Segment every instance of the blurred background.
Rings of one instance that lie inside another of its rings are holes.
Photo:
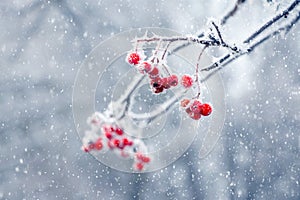
[[[179,159],[168,167],[152,173],[140,174],[132,174],[120,172],[105,166],[89,155],[80,150],[81,144],[73,122],[72,107],[72,91],[77,71],[86,56],[96,45],[115,34],[134,28],[145,27],[154,27],[169,28],[184,34],[195,34],[206,27],[207,20],[212,17],[219,19],[234,6],[235,0],[216,0],[212,2],[203,0],[164,0],[160,1],[98,0],[73,1],[69,0],[1,0],[0,5],[0,167],[0,199],[236,199],[300,199],[300,111],[300,76],[300,28],[298,24],[285,36],[275,37],[263,44],[250,54],[235,61],[221,71],[226,93],[226,120],[221,138],[212,153],[204,159],[199,160],[193,146]],[[236,15],[221,28],[227,41],[238,44],[281,9],[289,5],[290,1],[249,0],[242,5]]]

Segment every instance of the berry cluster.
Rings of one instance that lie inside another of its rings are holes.
[[[176,87],[179,83],[178,76],[174,74],[164,77],[160,71],[157,64],[154,64],[148,61],[142,61],[140,54],[136,52],[132,52],[127,55],[127,62],[132,65],[142,74],[148,74],[150,81],[150,85],[153,92],[157,94],[163,92],[163,91],[172,87]],[[191,118],[195,120],[199,120],[203,116],[209,116],[212,111],[212,107],[208,104],[202,104],[199,100],[195,100],[191,103],[189,99],[185,99],[181,101],[181,106],[185,108],[185,110]],[[192,87],[194,83],[193,78],[189,75],[185,74],[180,77],[180,83],[184,88],[188,89]]]
[[[103,125],[102,127],[102,131],[107,139],[108,140],[107,144],[110,149],[114,149],[116,148],[122,150],[127,146],[131,146],[133,145],[133,141],[132,141],[125,136],[123,134],[123,130],[120,128],[107,125]]]
[[[169,88],[174,87],[178,85],[178,76],[174,74],[172,75],[163,76],[159,69],[157,64],[154,64],[148,61],[142,61],[140,55],[136,52],[134,52],[127,55],[127,62],[130,64],[135,66],[138,71],[142,74],[148,74],[148,76],[150,80],[150,84],[152,89],[155,94],[160,93]],[[184,88],[188,88],[192,87],[193,83],[193,80],[191,76],[187,75],[183,75],[181,78],[181,84]]]
[[[96,113],[88,119],[88,124],[92,127],[92,131],[86,131],[85,137],[83,139],[83,144],[82,149],[84,152],[99,151],[106,149],[111,150],[115,153],[123,158],[130,158],[134,161],[133,165],[133,169],[138,171],[142,171],[144,169],[145,165],[150,163],[151,158],[146,156],[147,150],[145,145],[142,140],[130,138],[124,133],[123,129],[115,124],[111,124],[105,123],[101,119],[101,113]]]
[[[212,111],[212,107],[208,104],[207,103],[203,104],[198,100],[195,100],[191,101],[188,99],[183,99],[181,102],[181,107],[185,108],[186,113],[193,119],[195,120],[199,120],[201,117],[202,116],[206,116],[210,115]]]

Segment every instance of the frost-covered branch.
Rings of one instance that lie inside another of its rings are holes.
[[[280,19],[284,18],[286,19],[291,16],[291,12],[295,10],[298,5],[300,1],[296,0],[286,9],[263,25],[256,31],[247,38],[243,43],[247,45],[249,45],[248,46],[247,50],[234,55],[229,53],[223,56],[218,60],[210,65],[200,70],[201,71],[209,71],[214,70],[209,74],[201,80],[201,82],[205,82],[205,81],[224,67],[236,59],[243,55],[251,53],[253,50],[264,42],[273,37],[283,32],[287,34],[290,30],[299,20],[299,18],[300,12],[298,11],[296,16],[289,22],[284,25],[278,26],[278,28],[270,33],[264,36],[260,36],[266,31]],[[262,37],[259,39],[257,38]]]

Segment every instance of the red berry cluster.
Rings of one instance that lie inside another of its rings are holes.
[[[139,171],[142,171],[144,167],[145,164],[150,162],[151,158],[150,160],[150,157],[148,157],[138,152],[137,154],[136,152],[135,159],[135,163],[134,168]]]
[[[199,120],[201,117],[202,116],[206,116],[210,115],[212,111],[212,107],[208,104],[207,103],[203,104],[198,100],[193,100],[192,102],[188,99],[183,99],[181,102],[181,107],[185,108],[185,110],[191,118],[195,120]]]
[[[134,65],[141,74],[148,74],[150,80],[150,84],[152,89],[154,93],[160,93],[164,91],[165,89],[169,89],[170,87],[174,87],[178,85],[179,79],[178,81],[178,76],[174,74],[172,75],[166,76],[162,76],[158,67],[158,65],[151,64],[150,62],[146,61],[141,62],[141,56],[137,53],[136,52],[128,54],[127,58],[127,62],[130,64]],[[193,84],[193,80],[191,76],[187,75],[183,75],[181,78],[181,85],[186,88],[190,88]]]
[[[113,151],[122,157],[126,158],[130,157],[134,160],[133,167],[136,170],[141,171],[146,167],[144,166],[150,162],[150,157],[144,156],[143,151],[145,154],[145,147],[143,142],[137,139],[133,139],[125,136],[124,131],[116,125],[106,124],[99,125],[101,124],[97,123],[101,131],[102,136],[93,136],[86,140],[89,141],[82,147],[83,151],[88,152],[92,150],[96,150],[101,151],[104,147],[104,146]],[[95,125],[95,120],[98,118],[96,114],[90,121],[91,125]],[[91,136],[91,131],[87,136]],[[91,142],[94,141],[96,142]]]
[[[95,142],[91,142],[87,145],[89,146],[84,146],[82,147],[83,151],[88,152],[90,152],[92,150],[96,150],[100,151],[103,147],[102,139],[100,136]]]
[[[127,146],[131,146],[133,145],[133,141],[129,140],[128,138],[123,135],[123,131],[121,128],[117,127],[115,127],[107,125],[103,125],[102,128],[102,132],[103,132],[105,136],[108,140],[107,144],[110,149],[118,148],[118,149],[122,150]]]

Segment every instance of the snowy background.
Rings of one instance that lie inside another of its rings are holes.
[[[188,152],[173,164],[157,172],[144,174],[132,174],[124,173],[108,168],[89,155],[80,151],[81,143],[74,127],[72,112],[72,88],[77,71],[85,57],[96,45],[115,34],[132,28],[145,27],[157,27],[170,28],[185,34],[195,34],[205,27],[208,17],[220,18],[235,4],[233,0],[221,0],[209,1],[201,0],[127,1],[106,0],[102,1],[40,0],[1,0],[0,5],[0,165],[0,199],[156,199],[300,199],[300,114],[299,110],[300,94],[300,55],[300,25],[295,26],[286,37],[276,37],[263,44],[248,56],[242,57],[228,66],[221,72],[226,90],[227,116],[222,136],[213,152],[206,159],[198,160],[192,146]],[[267,0],[251,0],[240,7],[242,8],[222,29],[228,41],[238,43],[269,19],[276,11],[277,4],[267,4]],[[289,1],[279,4],[279,9],[285,8]]]

